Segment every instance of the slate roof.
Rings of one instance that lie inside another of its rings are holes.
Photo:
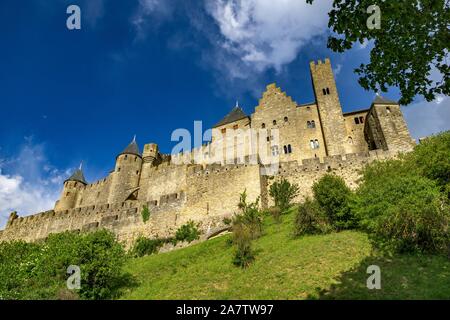
[[[137,144],[134,138],[133,141],[118,155],[127,154],[131,154],[141,156],[138,145]]]
[[[86,184],[88,183],[86,181],[84,175],[81,169],[78,169],[64,182],[69,181],[75,181],[80,182]]]
[[[215,123],[214,128],[231,123],[244,118],[248,117],[244,112],[239,106],[236,106],[220,121],[216,124]]]
[[[373,104],[398,104],[398,102],[390,100],[379,95],[378,94],[373,102]]]

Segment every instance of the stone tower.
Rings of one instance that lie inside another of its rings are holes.
[[[323,136],[325,143],[325,151],[327,156],[345,154],[344,144],[346,133],[345,123],[333,73],[330,60],[327,58],[323,63],[320,59],[317,65],[314,61],[310,63],[311,78],[312,78],[314,92],[316,100],[318,106],[319,116],[322,128]]]
[[[398,152],[404,152],[411,151],[415,144],[414,140],[411,137],[405,121],[398,103],[387,99],[378,95],[372,104],[372,105],[368,115],[364,130],[365,137],[369,144],[369,149],[373,150],[376,149],[388,150]]]
[[[87,184],[85,178],[80,165],[80,168],[75,171],[64,183],[62,194],[59,200],[56,202],[54,210],[57,211],[62,211],[70,209],[75,208],[75,207],[80,190],[84,189]]]
[[[115,169],[111,174],[111,180],[110,191],[108,199],[108,203],[119,203],[123,202],[138,188],[142,166],[142,158],[137,144],[135,139],[126,147],[124,151],[119,154],[116,159]]]
[[[157,159],[158,153],[158,145],[154,143],[148,143],[150,144],[146,144],[144,147],[143,155],[142,156],[144,163],[151,163],[151,164]]]

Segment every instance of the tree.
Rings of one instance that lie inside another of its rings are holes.
[[[401,94],[400,104],[405,105],[411,103],[415,95],[423,95],[427,101],[433,101],[437,94],[449,95],[450,89],[448,56],[449,52],[448,48],[450,41],[450,5],[449,0],[398,0],[394,1],[354,0],[334,0],[332,9],[329,13],[329,26],[336,35],[328,38],[328,47],[336,52],[343,52],[352,48],[355,43],[363,44],[367,41],[373,41],[369,64],[362,64],[354,71],[360,76],[359,83],[366,90],[379,90],[386,92],[389,86],[399,87]],[[368,22],[379,9],[381,23],[380,28],[372,28]],[[314,0],[306,0],[306,2],[312,4]]]
[[[356,225],[356,221],[351,213],[349,205],[349,200],[351,195],[351,191],[345,183],[343,179],[333,174],[326,174],[315,183],[314,183],[313,188],[314,198],[332,225],[338,229],[345,229],[353,227]]]
[[[299,188],[297,184],[290,184],[287,180],[283,178],[280,182],[274,182],[271,186],[269,192],[270,196],[274,199],[275,204],[281,211],[283,213],[290,208],[292,202],[299,193]]]

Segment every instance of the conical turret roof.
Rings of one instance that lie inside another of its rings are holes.
[[[398,102],[391,100],[388,99],[381,96],[382,95],[377,94],[377,95],[374,101],[373,100],[373,104],[390,104],[388,105],[394,104],[398,104]]]
[[[248,117],[242,109],[242,108],[237,105],[235,106],[224,118],[215,125],[214,124],[214,128],[227,124],[231,123],[235,121],[240,120],[244,118]]]
[[[129,154],[141,156],[138,145],[137,144],[135,137],[132,142],[118,155],[127,154]]]
[[[69,181],[75,181],[80,182],[84,184],[88,184],[87,183],[84,176],[83,171],[80,169],[78,169],[64,182]]]

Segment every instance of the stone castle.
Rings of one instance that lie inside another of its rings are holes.
[[[315,102],[300,105],[274,84],[268,85],[252,115],[246,115],[238,105],[214,126],[211,142],[191,151],[172,155],[161,154],[156,143],[145,144],[142,154],[135,139],[116,157],[114,169],[104,179],[91,183],[87,182],[80,167],[64,183],[62,194],[52,210],[20,218],[16,212],[11,213],[5,229],[0,232],[0,241],[19,239],[33,241],[46,238],[49,234],[70,230],[83,232],[104,228],[111,230],[129,246],[139,234],[149,237],[168,237],[189,220],[198,222],[201,230],[206,237],[223,227],[223,219],[236,212],[240,193],[246,190],[249,200],[260,198],[263,208],[271,205],[267,190],[272,182],[283,177],[300,186],[299,200],[311,194],[311,185],[324,174],[331,171],[342,177],[351,188],[356,187],[359,176],[358,170],[370,161],[393,157],[400,152],[411,151],[415,143],[409,133],[398,103],[378,96],[369,107],[343,114],[330,60],[311,62],[310,69]],[[255,154],[247,139],[226,138],[228,133],[249,129],[265,130],[266,135],[257,136],[258,144],[266,148],[270,158],[277,157],[276,172],[269,173],[263,169],[267,166],[257,152],[256,162],[247,161]],[[140,214],[145,205],[150,209],[150,218],[145,224]],[[238,144],[243,151],[236,152]]]

